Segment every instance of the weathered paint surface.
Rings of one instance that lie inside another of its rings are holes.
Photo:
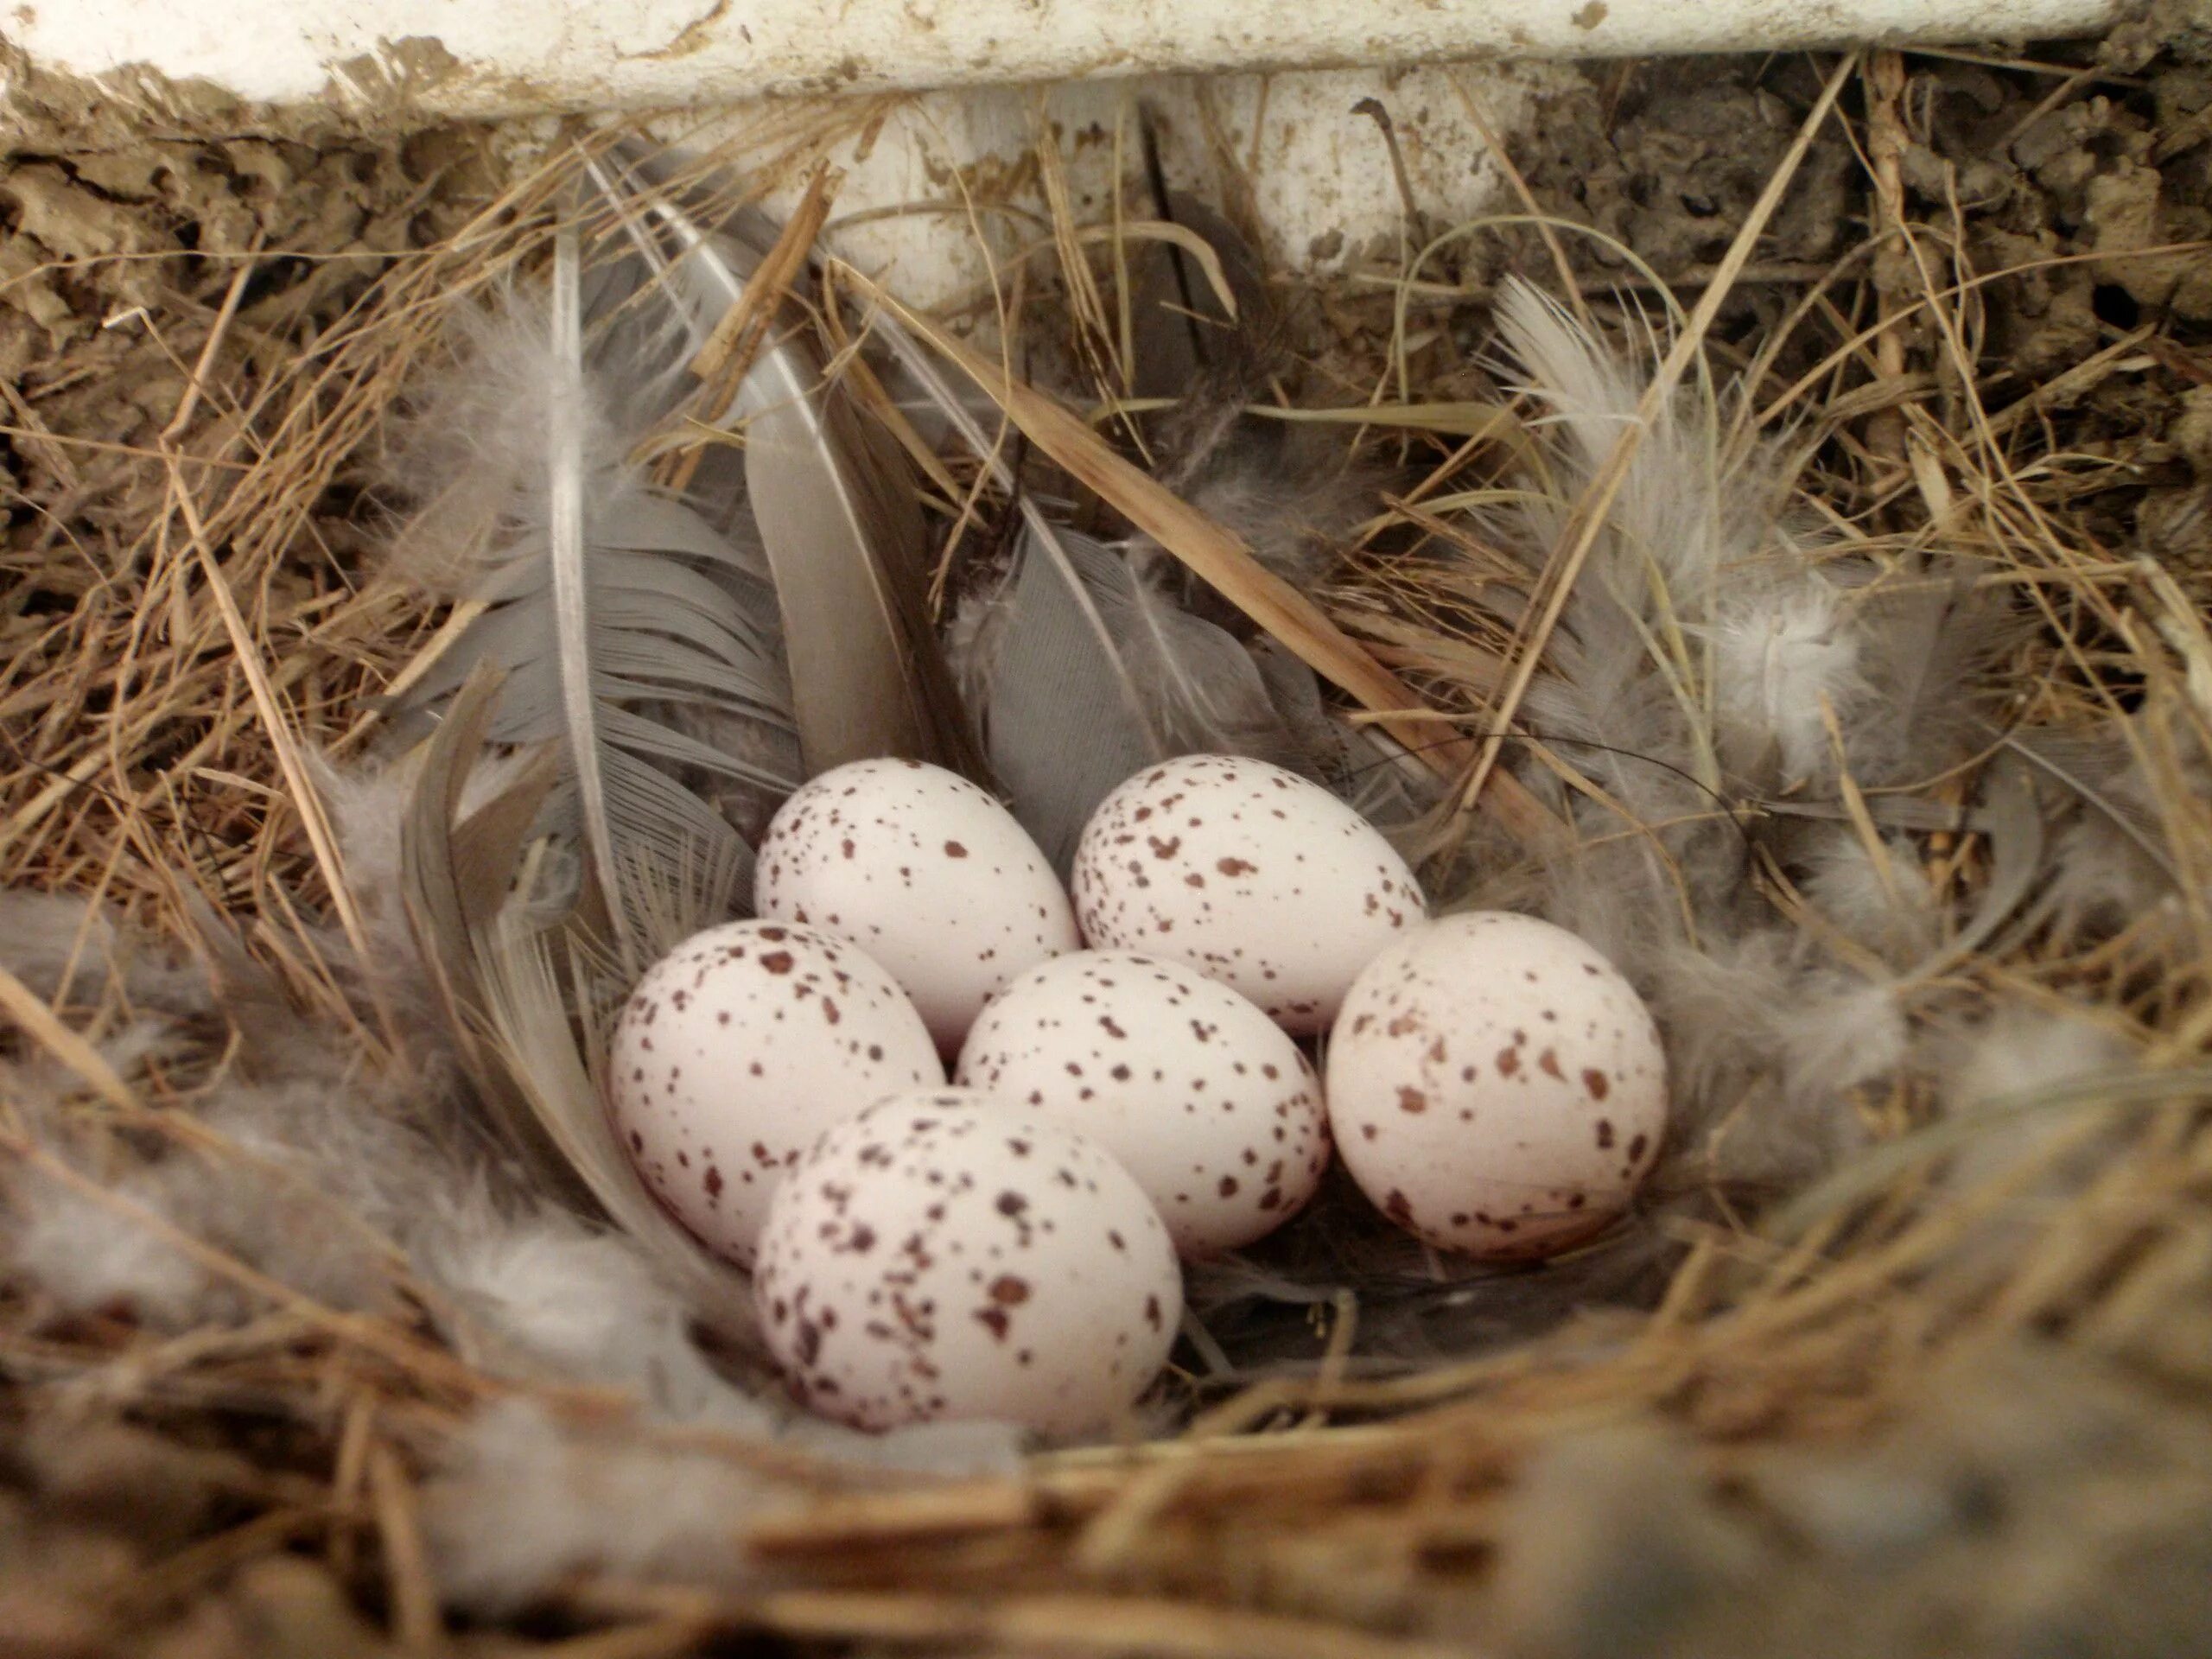
[[[39,73],[89,78],[130,69],[168,81],[201,81],[251,103],[372,105],[397,100],[427,114],[480,114],[661,106],[768,95],[966,86],[1138,74],[1393,64],[1507,55],[1595,55],[1773,49],[1904,39],[2020,39],[2094,29],[2120,10],[2115,0],[1360,0],[1351,4],[1295,4],[1279,0],[19,0],[0,13],[0,33]]]
[[[1382,126],[1357,106],[1370,99],[1389,115],[1411,197],[1427,227],[1454,226],[1500,210],[1507,198],[1485,132],[1507,142],[1526,125],[1544,92],[1573,78],[1567,66],[1537,63],[1160,77],[1027,88],[976,87],[920,95],[892,109],[829,149],[843,176],[824,243],[915,304],[988,315],[988,289],[1047,239],[1033,154],[1041,125],[1058,137],[1070,203],[1077,219],[1099,224],[1113,219],[1118,146],[1124,218],[1150,216],[1136,178],[1139,105],[1151,115],[1169,186],[1209,200],[1224,200],[1224,156],[1232,158],[1277,271],[1330,271],[1377,254],[1394,258],[1400,238],[1414,234]],[[667,137],[722,148],[737,157],[772,152],[779,128],[750,105],[702,125],[695,115],[670,120]],[[766,206],[780,217],[800,194],[796,181],[771,191]]]

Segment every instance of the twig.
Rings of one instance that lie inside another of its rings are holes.
[[[1904,379],[1906,349],[1902,332],[1896,325],[1899,285],[1895,275],[1904,226],[1903,158],[1908,139],[1899,105],[1906,85],[1903,60],[1894,49],[1872,52],[1867,65],[1868,139],[1875,193],[1878,251],[1875,258],[1874,278],[1880,329],[1874,346],[1878,378],[1893,385]],[[1904,460],[1905,423],[1902,410],[1891,402],[1876,411],[1868,423],[1867,447],[1878,458],[1893,465]]]

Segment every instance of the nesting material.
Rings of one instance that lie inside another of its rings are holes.
[[[2212,645],[2203,627],[2205,68],[2149,25],[2032,60],[1983,54],[1622,69],[1566,99],[1514,167],[1541,217],[1409,230],[1406,256],[1228,312],[1205,272],[1046,203],[1052,242],[964,315],[909,316],[863,274],[755,248],[799,299],[773,312],[614,308],[656,352],[651,385],[718,406],[671,431],[576,380],[468,379],[454,363],[539,360],[571,321],[539,303],[550,272],[629,236],[572,150],[505,176],[470,133],[325,156],[242,142],[157,156],[17,159],[0,333],[13,372],[0,821],[0,1624],[62,1652],[425,1649],[454,1633],[522,1652],[569,1639],[671,1655],[766,1635],[810,1648],[1333,1654],[1847,1651],[2001,1655],[2051,1637],[2148,1655],[2202,1645],[2208,1500],[2206,873],[2212,868]],[[1634,983],[1665,1043],[1673,1118],[1637,1204],[1606,1232],[1535,1268],[1428,1253],[1337,1180],[1262,1243],[1192,1267],[1169,1376],[1090,1445],[1046,1450],[991,1424],[863,1435],[800,1409],[770,1372],[749,1301],[636,1184],[597,1110],[607,1028],[643,968],[746,874],[744,849],[800,768],[855,618],[880,641],[943,640],[949,671],[873,709],[957,768],[989,760],[1039,841],[1190,729],[1295,769],[1385,830],[1439,908],[1538,913],[1586,937]],[[714,662],[641,687],[636,616],[513,562],[532,537],[710,567]],[[791,532],[931,594],[925,637],[895,604],[787,611]],[[693,329],[800,384],[835,369],[842,414],[817,423],[696,374]],[[836,482],[893,443],[905,511],[812,516],[794,479]],[[1056,671],[1084,688],[1097,766],[1081,721],[1018,718]],[[502,448],[524,384],[566,449]],[[706,833],[633,861],[638,803]],[[836,123],[777,130],[795,180]],[[946,696],[982,687],[983,732],[943,723]],[[582,614],[598,655],[531,650]],[[567,758],[506,754],[517,712]],[[1146,377],[1172,360],[1191,396],[1156,408]],[[725,210],[744,189],[715,169],[690,182]],[[1133,168],[1121,223],[1160,213]]]

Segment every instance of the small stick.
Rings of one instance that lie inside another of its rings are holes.
[[[1902,164],[1908,137],[1899,107],[1906,80],[1901,55],[1893,49],[1872,52],[1868,65],[1868,137],[1878,210],[1878,241],[1895,243],[1904,236],[1904,210]],[[1878,252],[1873,266],[1879,332],[1875,342],[1878,376],[1885,382],[1896,383],[1905,376],[1905,346],[1898,323],[1898,285],[1893,275],[1894,251],[1888,262]],[[1868,423],[1867,447],[1878,458],[1893,465],[1904,458],[1906,433],[1903,411],[1894,403],[1877,411]]]
[[[49,1006],[3,965],[0,965],[0,1014],[10,1017],[29,1036],[112,1106],[127,1112],[139,1111],[142,1106],[128,1085],[90,1041],[60,1019]]]
[[[410,1655],[435,1655],[445,1650],[445,1630],[417,1513],[414,1490],[395,1452],[385,1444],[372,1445],[366,1465],[371,1497],[383,1544],[399,1645]]]
[[[807,263],[843,175],[819,166],[810,179],[804,195],[732,306],[718,321],[689,368],[707,391],[707,417],[713,420],[731,405]],[[672,459],[664,481],[677,492],[687,488],[702,461],[707,446],[701,442]]]

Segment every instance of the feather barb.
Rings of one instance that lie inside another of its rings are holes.
[[[1053,461],[1173,555],[1307,664],[1381,717],[1381,724],[1440,775],[1452,778],[1474,760],[1475,747],[1462,735],[1438,741],[1433,715],[1419,698],[1294,587],[1263,567],[1237,537],[1109,448],[1077,416],[1051,397],[1021,383],[849,266],[843,274],[969,378]],[[1554,816],[1516,779],[1502,775],[1483,803],[1512,834],[1531,844],[1547,844],[1560,831]]]

